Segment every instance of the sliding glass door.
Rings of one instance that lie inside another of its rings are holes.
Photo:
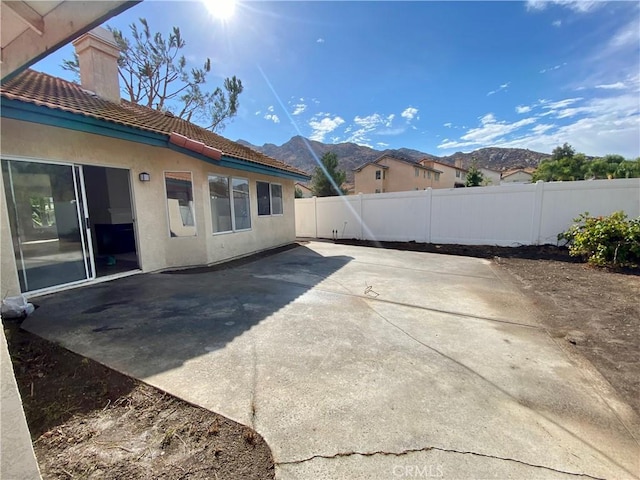
[[[23,292],[32,291],[94,278],[92,256],[85,207],[81,166],[1,159],[6,200],[20,284]]]

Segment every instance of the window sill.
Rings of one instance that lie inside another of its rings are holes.
[[[246,228],[248,229],[243,229],[233,230],[221,232],[213,232],[212,235],[214,236],[227,235],[236,233],[247,232],[252,230],[252,228]]]

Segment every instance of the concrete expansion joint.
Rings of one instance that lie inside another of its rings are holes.
[[[336,459],[344,457],[357,456],[369,457],[378,455],[398,457],[414,453],[433,451],[439,451],[441,452],[475,456],[500,460],[509,462],[513,462],[530,467],[542,469],[558,473],[597,480],[606,480],[601,477],[597,477],[584,473],[571,472],[557,469],[543,465],[532,464],[527,462],[507,457],[503,457],[468,451],[463,451],[430,446],[430,447],[403,450],[398,452],[379,451],[369,452],[359,452],[355,451],[341,452],[331,455],[314,455],[304,459],[280,462],[275,462],[278,466],[302,464],[317,459]]]

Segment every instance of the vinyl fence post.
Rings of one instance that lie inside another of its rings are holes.
[[[359,216],[360,234],[359,239],[362,240],[364,239],[364,235],[363,233],[364,229],[363,224],[364,224],[363,213],[363,195],[364,194],[360,193],[358,194],[359,200],[358,204],[359,206],[359,210],[358,212]]]
[[[540,237],[542,218],[542,208],[544,192],[544,181],[538,180],[535,185],[533,210],[530,243],[532,245],[538,245],[540,242]]]
[[[314,227],[315,231],[314,234],[314,238],[318,239],[318,222],[317,201],[317,197],[313,195],[313,202],[314,222]]]
[[[431,232],[432,210],[432,197],[433,189],[430,187],[425,190],[425,242],[427,243],[431,243]]]

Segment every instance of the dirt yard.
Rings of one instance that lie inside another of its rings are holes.
[[[551,335],[567,343],[569,348],[575,349],[591,362],[629,405],[640,415],[640,272],[613,273],[582,264],[557,261],[498,257],[493,260],[498,267],[508,271],[524,292],[532,297],[542,314],[539,320],[548,330]]]
[[[273,460],[268,446],[255,432],[224,417],[193,406],[21,330],[18,325],[9,323],[5,330],[38,460],[44,479],[96,478],[105,479],[265,479],[274,477]],[[613,272],[592,268],[569,257],[566,250],[553,247],[530,247],[510,248],[404,243],[385,243],[374,245],[379,247],[462,255],[491,259],[496,268],[508,273],[519,288],[534,301],[540,312],[539,322],[546,327],[551,335],[590,361],[628,403],[640,414],[640,270]],[[352,244],[374,246],[367,242],[344,242]]]
[[[274,466],[270,449],[257,433],[222,416],[191,405],[24,331],[14,324],[5,324],[5,331],[37,458],[44,479],[202,479],[274,479]]]

